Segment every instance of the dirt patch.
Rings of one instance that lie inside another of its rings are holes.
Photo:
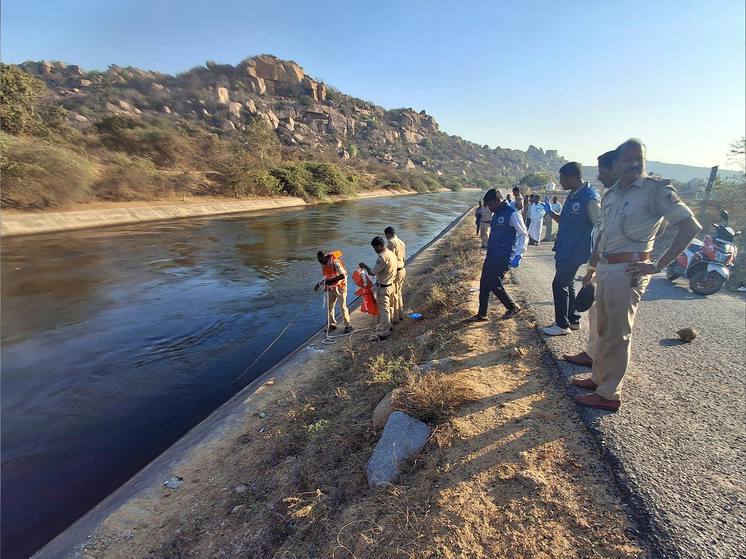
[[[299,377],[258,395],[261,412],[246,418],[239,436],[214,447],[175,472],[186,480],[182,487],[147,496],[112,515],[84,548],[84,555],[92,557],[423,558],[503,557],[528,558],[641,557],[645,554],[634,536],[608,472],[568,399],[542,365],[535,331],[523,320],[499,322],[500,309],[493,305],[489,323],[467,324],[462,321],[474,312],[476,294],[471,292],[482,259],[470,221],[458,227],[410,272],[405,304],[423,313],[423,319],[399,324],[391,340],[382,345],[357,337],[309,360]],[[379,435],[371,427],[371,415],[379,400],[395,386],[403,389],[394,404],[433,422],[434,433],[424,451],[411,463],[397,484],[380,490],[368,489],[364,468]],[[438,358],[433,371],[421,373],[417,365]],[[517,358],[509,353],[514,346],[526,349]],[[423,333],[431,334],[423,344],[414,340]]]

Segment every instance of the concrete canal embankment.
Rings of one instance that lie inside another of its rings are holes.
[[[9,236],[44,233],[145,222],[194,217],[242,213],[263,210],[306,206],[312,204],[300,198],[294,197],[273,197],[247,200],[219,200],[199,202],[130,204],[124,203],[104,205],[91,209],[84,209],[69,211],[22,212],[14,211],[3,211],[0,223],[0,236]],[[357,194],[356,199],[417,194],[410,191],[376,190]],[[337,201],[343,198],[334,198],[329,201]]]

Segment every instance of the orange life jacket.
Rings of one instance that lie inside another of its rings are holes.
[[[361,312],[377,316],[379,313],[378,307],[372,291],[372,282],[358,270],[355,270],[352,275],[353,280],[359,288],[355,291],[355,295],[362,296]]]
[[[328,254],[329,258],[328,263],[322,265],[323,276],[328,280],[337,277],[339,274],[336,269],[335,264],[338,261],[343,272],[346,274],[346,270],[343,262],[341,259],[342,254],[341,251],[333,251]],[[329,291],[338,288],[343,289],[346,285],[345,279],[342,279],[331,285],[325,285],[325,290]]]

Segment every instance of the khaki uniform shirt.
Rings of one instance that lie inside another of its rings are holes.
[[[376,276],[377,284],[383,284],[392,285],[396,277],[397,269],[397,258],[394,252],[384,248],[382,252],[378,254],[378,258],[374,267],[372,270],[372,274]]]
[[[652,250],[655,239],[664,218],[671,224],[676,224],[694,215],[680,199],[676,191],[668,180],[653,178],[643,174],[626,189],[622,189],[619,180],[606,192],[603,199],[598,250],[601,255],[629,252],[644,252]]]
[[[404,267],[406,259],[406,245],[401,239],[396,236],[389,240],[387,248],[391,251],[393,251],[397,258],[398,262],[397,268],[399,269]]]
[[[481,219],[481,223],[489,224],[491,221],[492,216],[492,212],[489,208],[489,207],[485,205],[482,209]]]

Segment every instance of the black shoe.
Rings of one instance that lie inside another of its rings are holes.
[[[348,334],[353,332],[354,330],[355,329],[351,326],[348,326],[344,329],[343,333]]]
[[[521,312],[522,309],[520,307],[516,306],[511,309],[509,309],[502,315],[501,319],[503,320],[507,320],[512,318]]]
[[[467,319],[466,318],[466,322],[483,322],[488,321],[487,317],[481,316],[477,314],[477,315],[474,316]]]
[[[328,328],[328,330],[336,330],[337,328],[337,326],[335,325],[330,325]]]

